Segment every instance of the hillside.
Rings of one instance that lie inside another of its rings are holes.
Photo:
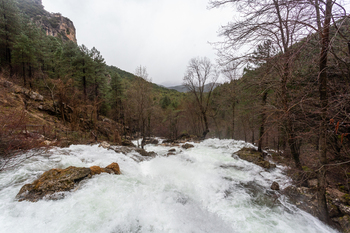
[[[177,85],[179,86],[166,87],[169,89],[175,90],[179,92],[183,92],[185,93],[189,91],[189,89],[184,85]],[[209,83],[205,85],[204,86],[204,92],[209,92],[209,91],[211,88],[213,84],[214,83]],[[221,84],[217,83],[216,83],[214,87],[214,89]]]

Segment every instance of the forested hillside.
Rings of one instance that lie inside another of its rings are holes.
[[[268,150],[275,152],[273,158],[291,166],[297,185],[305,185],[309,179],[318,178],[317,192],[321,219],[328,222],[344,215],[340,210],[333,216],[327,215],[326,188],[331,186],[349,194],[350,136],[350,19],[342,5],[331,1],[311,1],[307,2],[293,1],[210,1],[210,7],[223,7],[232,3],[242,15],[242,19],[223,26],[219,33],[225,40],[217,44],[219,59],[219,68],[207,58],[193,58],[188,65],[183,85],[189,92],[183,93],[162,87],[152,83],[146,68],[141,65],[135,68],[134,74],[122,70],[114,66],[108,66],[98,49],[78,45],[73,22],[59,14],[52,14],[45,11],[40,0],[0,0],[0,85],[1,89],[0,114],[0,150],[5,154],[16,149],[25,149],[42,145],[33,143],[20,143],[14,139],[22,134],[22,126],[39,125],[50,140],[63,139],[76,132],[77,135],[67,143],[106,140],[121,144],[129,139],[154,136],[165,137],[172,141],[185,137],[200,140],[207,137],[230,138],[250,142],[256,145],[259,151]],[[220,75],[226,77],[227,82],[217,87],[217,81]],[[240,50],[241,46],[249,49],[245,52]]]
[[[100,115],[114,120],[120,135],[135,134],[141,127],[140,112],[135,113],[138,101],[138,94],[146,95],[147,111],[156,108],[161,111],[171,105],[178,105],[182,95],[178,93],[148,82],[147,75],[143,79],[113,66],[107,66],[101,53],[95,48],[90,49],[83,45],[77,45],[74,26],[69,19],[63,17],[59,14],[51,14],[45,11],[40,1],[25,0],[17,1],[1,1],[1,30],[0,53],[2,77],[23,87],[37,92],[45,96],[45,100],[51,100],[51,106],[46,108],[56,115],[60,121],[75,130],[93,130],[97,121],[101,119]],[[156,120],[161,123],[165,121],[163,115],[158,114],[160,118]],[[139,109],[144,116],[145,109]],[[145,119],[141,125],[145,125]],[[60,31],[64,26],[65,30]]]

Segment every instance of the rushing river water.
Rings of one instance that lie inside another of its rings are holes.
[[[232,153],[247,145],[242,141],[209,139],[188,150],[175,147],[176,155],[167,157],[159,156],[149,161],[135,162],[133,152],[127,156],[98,146],[76,145],[61,149],[57,148],[50,150],[48,154],[31,158],[15,169],[0,173],[0,232],[8,233],[17,232],[49,233],[54,232],[70,233],[149,232],[177,232],[181,233],[200,232],[216,233],[237,232],[293,232],[304,233],[336,232],[315,218],[288,203],[285,197],[274,193],[270,188],[273,181],[277,181],[284,188],[291,182],[283,173],[283,168],[279,166],[269,173],[254,164],[232,157]],[[23,185],[33,181],[44,172],[52,168],[65,168],[69,166],[89,167],[95,165],[104,167],[113,162],[119,163],[123,175],[101,174],[82,182],[79,188],[66,194],[63,200],[44,200],[34,203],[25,201],[17,203],[15,196]],[[158,155],[167,155],[169,147],[147,145],[146,151],[155,151]]]

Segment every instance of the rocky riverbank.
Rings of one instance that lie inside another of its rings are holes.
[[[270,188],[286,196],[292,204],[296,205],[299,208],[319,218],[319,212],[317,202],[317,179],[310,179],[302,183],[304,186],[300,185],[298,186],[293,185],[281,190],[276,186],[278,185],[275,181]],[[330,217],[332,222],[330,224],[342,232],[350,233],[350,195],[334,188],[328,187],[326,191],[327,204],[329,217]],[[259,152],[253,148],[242,148],[232,156],[237,156],[242,159],[251,162],[268,170],[277,166],[265,159],[267,155],[265,152]]]

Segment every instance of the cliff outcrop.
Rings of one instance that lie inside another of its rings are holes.
[[[18,6],[21,10],[23,12],[27,15],[40,27],[45,31],[46,35],[58,37],[64,40],[70,40],[77,44],[76,34],[76,30],[72,21],[69,19],[63,16],[59,13],[50,13],[45,10],[42,4],[42,0],[18,0]]]
[[[49,13],[48,15],[43,17],[42,16],[40,20],[35,20],[35,21],[46,33],[46,35],[48,35],[56,37],[60,37],[63,39],[67,39],[67,38],[75,43],[77,43],[76,34],[76,30],[72,21],[68,18],[64,17],[59,13]]]

